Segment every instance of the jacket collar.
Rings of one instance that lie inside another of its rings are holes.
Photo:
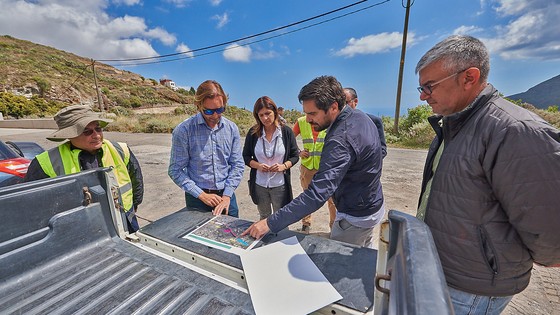
[[[339,114],[335,119],[333,122],[326,130],[327,134],[329,131],[329,130],[338,124],[342,121],[346,120],[352,113],[353,109],[349,106],[345,105]]]

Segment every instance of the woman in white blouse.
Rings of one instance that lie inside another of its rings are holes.
[[[262,96],[255,102],[253,113],[256,123],[249,131],[245,139],[243,154],[245,164],[251,168],[249,183],[249,190],[252,200],[257,206],[261,219],[264,219],[291,201],[293,197],[290,174],[290,170],[299,160],[298,149],[295,137],[290,127],[280,125],[277,107],[273,100],[267,96]]]

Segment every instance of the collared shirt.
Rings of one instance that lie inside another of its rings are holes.
[[[327,130],[327,134],[319,168],[307,189],[290,203],[268,217],[267,222],[272,232],[277,232],[318,209],[332,196],[338,211],[360,219],[354,221],[371,221],[362,223],[369,225],[377,218],[373,214],[383,211],[383,196],[380,178],[381,178],[382,155],[379,137],[375,125],[367,115],[358,110],[353,110],[346,106]]]
[[[224,195],[231,196],[239,185],[243,176],[244,164],[241,153],[240,134],[237,126],[225,117],[221,117],[220,121],[212,130],[206,123],[200,112],[177,125],[172,134],[172,146],[168,173],[172,180],[186,192],[197,198],[202,193],[202,189],[224,190]]]
[[[258,140],[255,147],[255,156],[259,162],[267,165],[280,164],[284,163],[285,148],[280,127],[279,125],[274,132],[271,141],[267,141],[265,132],[263,128],[261,137]],[[284,174],[281,172],[264,172],[257,170],[256,175],[256,182],[259,186],[269,188],[278,187],[284,185]]]

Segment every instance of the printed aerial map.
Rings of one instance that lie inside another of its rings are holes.
[[[193,231],[182,237],[184,238],[213,247],[219,249],[238,254],[255,246],[259,241],[248,235],[242,237],[240,236],[247,228],[251,226],[252,222],[225,215],[224,215],[214,217],[210,220]]]

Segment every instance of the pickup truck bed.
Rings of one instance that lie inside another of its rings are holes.
[[[106,211],[108,201],[104,196],[104,177],[102,172],[89,172],[83,175],[73,175],[49,181],[47,185],[39,181],[11,187],[0,192],[0,314],[156,314],[254,314],[250,299],[247,294],[204,276],[182,266],[145,251],[117,236],[110,212]],[[94,202],[87,206],[82,205],[84,185],[94,192]],[[21,211],[23,203],[26,211]]]
[[[250,296],[243,291],[243,281],[239,281],[241,289],[208,274],[196,272],[173,259],[166,259],[152,249],[159,247],[183,249],[216,265],[239,272],[243,280],[241,261],[238,256],[181,238],[186,233],[209,218],[210,214],[193,211],[178,211],[141,229],[139,242],[135,243],[119,238],[112,216],[105,169],[13,186],[0,190],[0,313],[5,314],[194,314],[254,314]],[[262,240],[264,244],[295,235],[314,262],[343,297],[338,303],[357,313],[362,313],[372,309],[375,267],[377,256],[376,251],[286,230],[276,235],[269,235]],[[86,202],[83,187],[87,187],[92,197],[90,203]]]

